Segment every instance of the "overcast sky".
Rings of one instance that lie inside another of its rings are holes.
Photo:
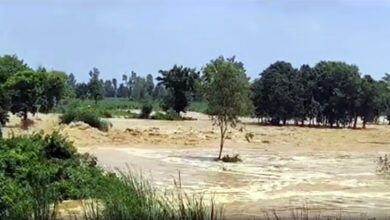
[[[358,65],[363,74],[370,74],[378,79],[386,72],[390,72],[390,0],[158,0],[141,0],[137,1],[107,0],[78,0],[0,0],[0,54],[16,54],[35,69],[40,64],[50,69],[62,70],[68,73],[73,72],[78,80],[87,80],[89,70],[93,67],[99,68],[103,78],[121,78],[122,74],[129,74],[132,69],[140,75],[152,74],[156,77],[159,69],[167,69],[176,64],[200,68],[208,61],[222,55],[229,57],[234,55],[244,63],[249,77],[254,78],[270,64],[278,60],[285,60],[290,62],[296,67],[307,63],[313,65],[321,60],[339,60]]]

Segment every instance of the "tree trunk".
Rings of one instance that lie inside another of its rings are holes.
[[[226,129],[226,127],[225,129],[223,123],[220,127],[221,136],[220,141],[220,149],[218,159],[221,160],[223,148],[225,135]]]
[[[363,119],[363,129],[367,128],[366,127],[366,119]]]
[[[28,112],[26,109],[23,114],[23,119],[25,122],[28,118]]]
[[[354,120],[353,128],[356,129],[357,125],[357,121],[358,117],[359,116],[355,115]]]

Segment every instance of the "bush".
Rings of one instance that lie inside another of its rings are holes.
[[[87,110],[77,109],[75,110],[70,110],[65,112],[61,117],[61,123],[68,124],[72,122],[75,122],[80,121],[85,123],[100,130],[104,131],[108,131],[109,127],[109,124],[105,121],[103,121],[99,118],[97,113],[90,110]]]
[[[225,155],[222,159],[223,162],[234,163],[238,162],[242,162],[242,160],[239,156],[239,154],[233,155],[235,156],[230,157],[228,153],[227,155]]]
[[[153,106],[150,104],[144,104],[141,109],[141,112],[139,117],[143,119],[148,119],[153,109]]]
[[[217,219],[219,213],[212,201],[211,206],[206,206],[202,196],[191,197],[178,190],[171,193],[158,194],[152,186],[140,176],[135,176],[131,172],[115,174],[105,172],[96,165],[96,158],[88,154],[79,155],[73,145],[57,133],[45,136],[40,134],[0,140],[0,219],[19,220],[44,220],[55,219],[55,205],[65,199],[81,200],[90,199],[98,201],[89,207],[89,211],[93,210],[95,218],[88,218],[87,215],[76,217],[87,219],[114,219],[118,220],[125,219]]]
[[[152,119],[159,120],[182,120],[181,116],[172,110],[168,110],[165,114],[160,112],[156,112],[156,114],[151,117]]]
[[[63,137],[57,133],[44,136],[39,134],[0,140],[0,180],[1,184],[0,189],[0,219],[49,219],[52,214],[51,205],[59,202],[65,199],[80,199],[97,196],[96,184],[98,184],[106,177],[103,171],[93,163],[89,163],[92,159],[87,155],[82,155],[77,153],[75,148]]]

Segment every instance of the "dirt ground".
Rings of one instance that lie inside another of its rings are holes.
[[[248,122],[229,132],[224,151],[225,155],[239,153],[244,162],[232,164],[213,161],[218,154],[219,136],[218,129],[214,127],[207,116],[197,113],[189,113],[187,115],[199,119],[191,121],[165,121],[115,118],[107,120],[113,125],[109,132],[101,132],[82,123],[74,123],[70,125],[59,125],[58,115],[51,114],[47,115],[41,114],[30,118],[35,122],[27,129],[21,129],[19,119],[13,115],[5,131],[5,135],[16,135],[35,132],[42,130],[48,133],[58,130],[65,135],[83,152],[93,153],[98,157],[100,164],[108,169],[125,169],[129,166],[147,174],[155,186],[165,188],[173,187],[173,178],[177,178],[180,171],[182,184],[187,191],[203,192],[213,195],[218,202],[224,205],[227,216],[264,216],[264,210],[274,209],[280,212],[289,212],[290,208],[306,206],[311,209],[323,212],[342,212],[348,215],[390,216],[390,178],[375,174],[376,160],[380,155],[390,154],[390,126],[380,125],[370,125],[364,130],[313,128],[288,126],[284,127],[263,126]],[[248,143],[248,134],[252,137]]]

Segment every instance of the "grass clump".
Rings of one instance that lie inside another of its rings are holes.
[[[233,156],[231,156],[228,154],[224,156],[223,155],[222,160],[223,162],[232,163],[242,162],[242,160],[239,155],[240,154],[236,154]]]
[[[82,109],[78,108],[80,109],[75,109],[66,111],[60,118],[61,119],[61,123],[68,124],[72,122],[83,122],[102,131],[108,131],[109,127],[109,126],[107,122],[100,119],[98,114],[92,110],[84,109]]]
[[[151,117],[152,119],[157,120],[172,120],[170,121],[177,120],[182,120],[181,116],[177,113],[172,110],[169,110],[165,113],[160,112],[156,112],[156,114]]]

